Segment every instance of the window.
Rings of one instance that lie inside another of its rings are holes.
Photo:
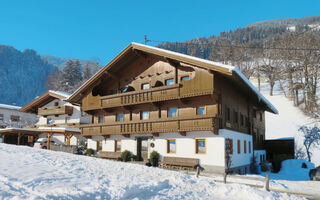
[[[188,76],[183,76],[185,77],[181,77],[182,82],[183,81],[187,81],[190,80],[190,77]]]
[[[159,108],[158,112],[158,116],[159,120],[161,117],[161,111],[162,113],[161,108]]]
[[[242,153],[241,152],[241,145],[240,140],[237,140],[237,144],[238,154]]]
[[[142,112],[141,113],[141,119],[144,120],[148,120],[149,118],[149,111],[144,111]]]
[[[4,119],[4,115],[2,114],[0,114],[0,121],[3,121]]]
[[[167,140],[167,153],[176,153],[176,140],[174,139],[169,139],[171,140]]]
[[[47,124],[51,125],[54,124],[54,119],[47,118]]]
[[[121,152],[121,140],[115,140],[115,152]]]
[[[96,148],[97,152],[102,151],[102,141],[100,140],[99,139],[96,143]]]
[[[20,118],[21,117],[12,115],[11,117],[11,121],[14,122],[19,122]]]
[[[260,122],[262,122],[263,116],[261,111],[259,114],[260,118]]]
[[[98,119],[99,124],[100,123],[104,123],[104,116],[99,116]]]
[[[169,86],[167,85],[173,85],[174,83],[174,79],[168,79],[166,80],[165,81],[165,85]]]
[[[150,83],[144,83],[146,84],[142,84],[141,88],[142,90],[149,89],[150,89]]]
[[[197,154],[206,153],[206,140],[204,139],[196,139],[196,152]]]
[[[233,112],[235,113],[233,113],[234,117],[234,123],[238,124],[238,112],[234,110]]]
[[[129,120],[132,121],[132,115],[133,117],[132,113],[132,110],[130,110],[129,116]]]
[[[227,138],[226,141],[226,153],[231,154],[233,154],[233,140],[229,138]]]
[[[56,102],[55,101],[54,106],[58,106],[59,104],[59,102]]]
[[[116,117],[116,121],[119,122],[125,121],[124,120],[124,114],[122,113],[117,113]]]
[[[251,141],[248,142],[249,149],[249,153],[251,153]]]
[[[205,115],[205,110],[206,112],[205,106],[199,106],[201,107],[197,107],[197,115]]]
[[[177,117],[177,115],[178,109],[176,108],[169,108],[168,111],[168,117]]]
[[[247,144],[245,139],[244,142],[244,152],[246,155],[247,151],[247,145],[245,144]]]

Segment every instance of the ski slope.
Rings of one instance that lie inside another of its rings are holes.
[[[307,116],[298,108],[294,106],[292,101],[288,100],[283,94],[277,85],[275,85],[274,92],[274,96],[269,96],[269,86],[267,83],[261,84],[261,92],[278,110],[280,114],[277,115],[267,112],[265,117],[266,123],[266,139],[291,138],[295,138],[295,143],[298,147],[302,147],[304,151],[302,133],[298,131],[299,127],[303,125],[314,126],[316,120],[311,118]],[[311,160],[316,166],[320,166],[320,147],[312,149],[313,155]],[[253,81],[256,86],[258,84]]]
[[[183,173],[129,163],[106,160],[90,157],[33,148],[25,146],[19,146],[4,144],[0,144],[0,199],[5,200],[30,199],[88,199],[92,200],[97,199],[192,199],[262,200],[265,199],[271,200],[280,199],[304,199],[304,198],[283,193],[273,192],[268,192],[263,189],[259,189],[243,185],[235,184],[229,184],[215,183],[212,178],[190,176]]]

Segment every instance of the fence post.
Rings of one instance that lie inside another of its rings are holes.
[[[224,184],[228,183],[227,182],[227,173],[225,171],[223,178]]]
[[[200,166],[198,164],[196,172],[196,177],[198,178],[200,174]]]
[[[270,177],[269,172],[266,176],[266,178],[265,187],[266,191],[271,191],[269,189],[269,185]]]

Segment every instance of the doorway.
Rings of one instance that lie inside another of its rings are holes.
[[[148,159],[148,141],[149,137],[138,137],[136,138],[137,140],[137,160],[140,161],[145,161],[145,163]]]

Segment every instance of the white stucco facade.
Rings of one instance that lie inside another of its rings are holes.
[[[34,114],[27,113],[21,112],[19,110],[21,107],[3,104],[0,104],[0,127],[3,128],[9,127],[22,128],[35,123],[37,119],[37,116]]]
[[[198,158],[201,166],[210,166],[224,168],[226,167],[225,160],[225,148],[226,138],[229,138],[233,140],[233,152],[231,156],[232,161],[231,168],[246,166],[250,164],[253,153],[252,136],[247,134],[237,132],[224,129],[220,129],[218,136],[209,131],[197,131],[187,132],[185,137],[177,133],[160,133],[158,138],[151,135],[142,134],[140,135],[136,134],[130,135],[130,139],[119,135],[112,135],[106,139],[99,136],[95,136],[88,140],[88,148],[96,149],[98,140],[102,142],[102,151],[108,151],[115,152],[115,140],[121,140],[121,151],[127,150],[136,155],[137,153],[137,137],[150,137],[147,141],[149,155],[152,151],[157,151],[161,157],[166,156],[192,158]],[[205,139],[205,153],[196,153],[196,143],[197,139]],[[173,139],[175,140],[175,153],[168,153],[168,140]],[[240,153],[238,153],[238,141],[240,141]],[[244,150],[244,146],[246,146],[246,151]],[[152,143],[155,145],[150,145]]]
[[[91,116],[86,113],[82,113],[80,107],[72,104],[64,100],[60,99],[56,99],[43,106],[42,108],[48,107],[59,106],[69,106],[73,107],[73,111],[72,115],[64,114],[56,116],[55,115],[51,115],[46,117],[42,116],[39,116],[39,120],[36,124],[39,130],[48,129],[48,133],[52,132],[51,131],[51,127],[50,129],[49,125],[54,125],[53,130],[61,128],[65,130],[66,131],[72,131],[76,133],[81,133],[80,129],[76,128],[69,128],[68,125],[69,124],[91,123]],[[86,139],[79,134],[75,134],[71,137],[70,141],[70,145],[79,145],[81,141],[86,141]],[[64,134],[54,133],[52,137],[53,137],[62,142],[62,143],[66,143],[66,138]],[[44,133],[39,136],[42,137],[47,137],[47,133]],[[50,120],[50,124],[49,123]]]

